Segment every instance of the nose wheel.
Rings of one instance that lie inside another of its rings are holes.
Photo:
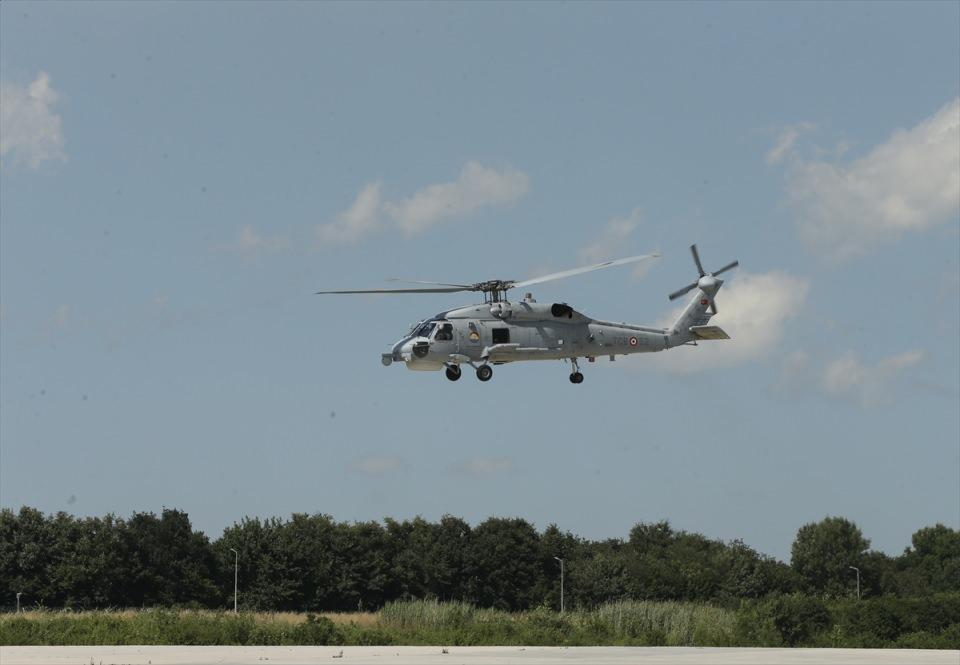
[[[476,370],[476,374],[478,379],[483,382],[489,381],[492,377],[493,373],[492,367],[486,364],[479,366]]]
[[[571,363],[573,367],[573,372],[569,375],[569,379],[571,383],[575,384],[579,384],[583,382],[584,378],[583,374],[579,370],[578,362],[576,358],[572,358]]]
[[[446,378],[451,381],[455,381],[459,380],[462,374],[461,368],[457,365],[448,365],[445,372]]]

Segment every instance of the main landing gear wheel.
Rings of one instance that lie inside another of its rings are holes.
[[[479,380],[484,382],[488,381],[492,378],[493,372],[492,368],[488,365],[482,365],[477,368],[476,373]]]
[[[459,366],[455,365],[447,366],[445,374],[447,378],[451,381],[456,381],[460,379],[462,374],[462,371]]]
[[[576,358],[571,358],[570,360],[573,370],[569,377],[570,382],[574,384],[579,384],[583,382],[584,378],[582,374],[579,370],[578,362]]]

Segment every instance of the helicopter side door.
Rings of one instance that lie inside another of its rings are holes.
[[[438,321],[432,337],[431,344],[434,355],[445,356],[459,352],[460,346],[459,336],[455,330],[452,322],[448,321]]]

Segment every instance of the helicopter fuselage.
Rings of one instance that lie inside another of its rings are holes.
[[[382,355],[383,364],[388,365],[395,361],[402,362],[411,370],[440,370],[452,365],[489,363],[495,365],[519,361],[540,360],[613,358],[618,355],[660,351],[675,345],[668,330],[592,319],[563,303],[538,303],[529,297],[519,302],[487,302],[446,311],[417,323],[406,336],[394,344],[390,352]]]

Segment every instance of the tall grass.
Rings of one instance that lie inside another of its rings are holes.
[[[294,624],[282,620],[259,618],[255,615],[197,611],[144,610],[137,612],[34,612],[0,617],[0,645],[298,645],[304,644],[323,645],[342,641],[339,631],[329,619],[309,615]]]
[[[649,636],[660,636],[663,643],[669,646],[706,645],[721,646],[731,643],[735,622],[735,612],[706,604],[694,603],[638,601],[624,601],[604,605],[582,617],[586,623],[596,622],[598,631],[608,632],[619,640],[627,640]]]
[[[15,615],[0,615],[0,645],[180,644],[187,645],[257,644],[276,645],[323,644],[584,645],[589,644],[712,645],[729,644],[733,619],[732,611],[690,603],[621,602],[586,611],[574,611],[563,614],[544,608],[516,613],[480,608],[461,602],[413,601],[389,603],[376,614],[365,613],[319,616],[290,613],[241,613],[167,610],[71,612],[39,611]]]
[[[675,645],[725,645],[732,643],[736,612],[704,604],[672,602],[624,601],[605,605],[593,610],[579,610],[560,614],[544,608],[524,612],[512,613],[489,609],[479,609],[462,602],[411,601],[387,604],[379,613],[379,627],[403,636],[404,641],[421,640],[458,644],[620,644]]]
[[[799,597],[774,597],[758,601],[744,601],[738,610],[685,602],[627,601],[608,604],[592,610],[576,610],[562,614],[547,608],[514,613],[477,607],[461,602],[414,601],[389,603],[378,612],[320,616],[291,613],[242,613],[162,610],[75,612],[42,611],[0,615],[0,645],[122,645],[126,644],[189,645],[385,645],[546,645],[741,646],[807,646],[960,648],[960,594],[945,594],[925,599],[885,599],[835,602],[828,606],[821,600]]]

